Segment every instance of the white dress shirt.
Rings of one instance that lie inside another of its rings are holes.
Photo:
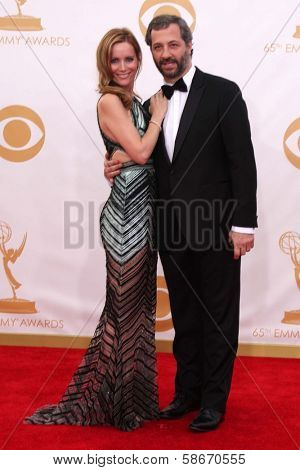
[[[186,74],[182,77],[187,87],[187,92],[182,92],[178,90],[174,90],[173,95],[168,102],[168,109],[164,119],[163,126],[164,135],[165,141],[165,145],[170,161],[172,161],[173,157],[176,138],[181,118],[188,96],[194,76],[196,69],[193,65]],[[243,233],[254,234],[255,230],[251,228],[232,226],[232,230],[238,232]],[[164,84],[169,85],[173,85],[165,81],[164,80]]]
[[[189,70],[183,77],[183,79],[187,87],[187,92],[182,92],[178,90],[174,90],[174,94],[168,102],[168,109],[164,119],[163,126],[165,140],[165,144],[168,155],[171,161],[173,157],[175,142],[179,126],[180,121],[188,96],[193,78],[196,70],[193,65]],[[164,84],[169,85],[173,84],[167,83],[165,80]]]

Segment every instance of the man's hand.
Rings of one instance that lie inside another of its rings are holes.
[[[104,166],[104,174],[105,178],[109,181],[110,184],[113,184],[114,177],[121,173],[120,172],[122,165],[117,159],[109,160],[105,157]]]
[[[254,236],[253,234],[249,234],[241,233],[233,231],[230,231],[229,236],[229,242],[233,245],[234,253],[234,259],[238,259],[241,257],[240,256],[244,255],[251,250],[254,246]]]

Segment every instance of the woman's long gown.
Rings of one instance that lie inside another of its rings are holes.
[[[155,248],[155,220],[154,215],[155,181],[153,162],[149,159],[147,165],[140,165],[133,162],[124,163],[120,174],[115,178],[111,193],[102,211],[100,218],[100,232],[106,254],[107,277],[105,306],[90,344],[80,364],[58,404],[44,406],[25,419],[25,423],[38,424],[100,425],[108,424],[124,430],[131,430],[141,425],[144,420],[157,419],[159,415],[155,343],[156,272],[157,260],[157,252]],[[131,110],[132,121],[142,137],[147,127],[147,118],[141,104],[134,98]],[[107,138],[102,132],[105,145],[110,155],[120,146]]]

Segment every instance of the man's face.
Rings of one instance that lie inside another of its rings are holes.
[[[159,30],[152,30],[151,35],[152,43],[151,50],[155,64],[165,79],[167,81],[174,82],[183,75],[189,68],[191,64],[191,58],[192,42],[186,44],[181,37],[179,25],[175,24],[171,24],[167,28]]]

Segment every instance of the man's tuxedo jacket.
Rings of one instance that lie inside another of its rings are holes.
[[[154,157],[158,190],[158,199],[165,202],[165,211],[161,210],[160,230],[166,230],[170,227],[168,219],[170,206],[178,206],[175,212],[181,230],[189,237],[206,229],[216,231],[219,226],[228,231],[232,225],[243,227],[257,227],[256,202],[256,168],[246,105],[242,97],[240,89],[235,83],[223,78],[204,73],[197,68],[182,115],[175,143],[174,155],[171,162],[165,147],[163,131],[160,136],[154,152]],[[145,104],[145,108],[149,108],[149,99]]]

